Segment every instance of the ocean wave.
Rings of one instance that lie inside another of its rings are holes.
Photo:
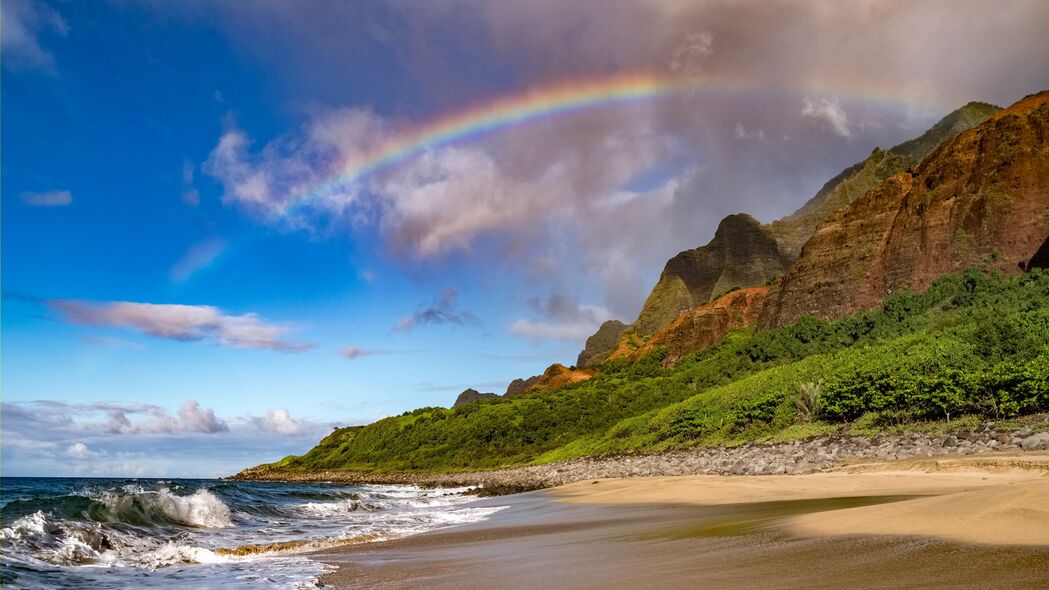
[[[373,503],[354,500],[344,500],[335,502],[310,502],[294,506],[293,509],[306,515],[327,517],[339,515],[343,515],[356,512],[374,512],[384,510],[385,506],[380,503]]]
[[[11,526],[0,529],[0,538],[5,556],[27,564],[38,563],[56,565],[136,566],[151,570],[179,563],[220,563],[231,559],[219,555],[209,549],[174,540],[169,540],[136,533],[134,529],[126,530],[107,528],[96,522],[54,521],[41,510],[33,514],[16,519]]]
[[[223,589],[255,587],[248,580],[260,579],[284,589],[309,587],[322,567],[301,554],[319,548],[397,538],[441,527],[479,520],[498,509],[456,506],[474,500],[460,489],[429,489],[412,486],[372,486],[249,484],[195,480],[15,480],[5,491],[0,534],[0,551],[6,572],[2,577],[5,588],[74,588],[89,587],[196,588],[199,581],[221,576]]]
[[[98,499],[107,509],[97,516],[107,518],[112,522],[126,522],[130,524],[153,524],[166,525],[171,524],[191,527],[208,528],[225,528],[233,526],[230,509],[216,496],[207,489],[200,489],[189,495],[177,495],[165,486],[155,490],[134,489],[129,493],[105,493]],[[94,516],[92,520],[101,520]]]
[[[233,526],[230,508],[207,489],[200,489],[189,495],[178,495],[165,486],[151,491],[135,486],[124,486],[120,491],[106,490],[96,493],[86,490],[83,495],[68,495],[49,498],[30,498],[11,501],[5,508],[5,514],[33,514],[41,512],[63,519],[82,519],[102,523],[121,523],[144,527],[173,525],[200,528],[225,528]]]

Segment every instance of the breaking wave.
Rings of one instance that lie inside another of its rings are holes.
[[[283,484],[211,481],[112,480],[5,478],[0,503],[0,546],[4,567],[0,569],[0,586],[14,588],[219,588],[258,587],[258,581],[271,588],[313,588],[324,566],[300,556],[303,552],[321,547],[387,539],[482,519],[499,509],[460,506],[473,498],[461,494],[468,489],[424,489],[413,486],[344,486],[329,484]]]

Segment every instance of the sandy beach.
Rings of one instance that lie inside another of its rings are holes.
[[[1049,586],[1049,454],[1028,454],[935,459],[851,465],[832,472],[795,476],[691,476],[611,479],[581,482],[549,490],[480,501],[482,505],[508,506],[485,522],[392,541],[327,550],[315,557],[338,568],[322,581],[338,588],[698,588],[839,588],[958,587],[1029,588]]]

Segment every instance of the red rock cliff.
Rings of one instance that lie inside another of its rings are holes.
[[[800,255],[769,295],[758,324],[765,328],[787,324],[806,314],[832,319],[879,304],[885,296],[901,289],[925,290],[936,276],[978,264],[1006,272],[1021,272],[1049,237],[1049,90],[1029,97],[941,145],[913,170],[892,177],[825,220],[805,244]]]

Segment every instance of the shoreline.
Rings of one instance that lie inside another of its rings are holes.
[[[991,457],[1005,453],[1022,453],[1049,450],[1049,418],[1038,423],[1010,430],[999,430],[989,421],[969,430],[936,435],[917,433],[874,437],[835,435],[823,436],[801,441],[747,443],[732,447],[698,447],[661,453],[587,457],[543,464],[503,469],[449,472],[403,471],[388,472],[345,470],[288,471],[261,466],[247,469],[227,479],[236,481],[323,482],[354,484],[412,484],[427,487],[458,487],[481,486],[480,496],[501,495],[556,487],[580,481],[627,477],[710,475],[800,475],[823,472],[859,464],[907,460],[925,460],[935,457]]]
[[[485,521],[388,541],[318,551],[309,557],[338,568],[320,579],[335,588],[483,587],[516,588],[697,588],[819,588],[972,587],[1001,588],[1049,586],[1049,507],[1049,463],[1049,452],[894,461],[851,465],[826,473],[791,476],[703,476],[618,478],[576,483],[548,490],[480,500],[473,506],[508,506]]]

